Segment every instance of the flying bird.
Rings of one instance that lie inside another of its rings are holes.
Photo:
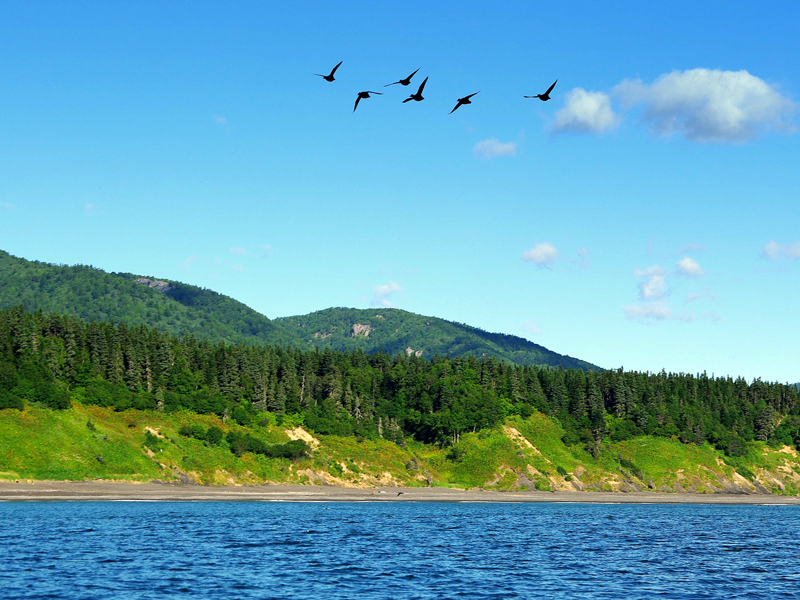
[[[532,96],[523,96],[526,98],[537,98],[543,101],[547,101],[551,99],[549,94],[554,88],[558,80],[556,80],[547,90],[544,94],[539,94]]]
[[[481,91],[474,93],[464,97],[457,100],[457,103],[453,110],[451,110],[449,114],[451,114],[461,106],[464,105],[471,104],[471,98],[477,94]]]
[[[344,61],[340,61],[332,70],[329,75],[315,74],[316,75],[321,77],[327,81],[329,82],[333,82],[335,80],[334,75],[336,71],[342,63]]]
[[[404,86],[408,86],[410,84],[412,77],[420,70],[418,69],[417,69],[406,78],[397,81],[386,85],[383,87],[386,87],[397,84],[400,84]]]
[[[417,101],[421,101],[425,99],[422,95],[422,92],[428,80],[427,76],[419,87],[418,91],[415,94],[411,94],[407,99],[403,100],[403,104],[412,100]]]
[[[365,99],[369,98],[371,93],[372,94],[383,95],[382,93],[371,91],[362,91],[364,92],[359,92],[355,104],[353,112],[356,110],[359,103],[361,99]]]

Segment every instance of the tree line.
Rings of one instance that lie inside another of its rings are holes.
[[[774,444],[800,445],[800,407],[798,390],[794,385],[695,374],[614,370],[588,371],[506,363],[493,358],[392,355],[382,352],[307,350],[287,347],[214,343],[191,336],[178,337],[144,326],[82,321],[68,316],[25,312],[22,306],[0,311],[0,408],[23,408],[25,401],[57,409],[67,408],[74,402],[127,409],[214,413],[244,425],[262,421],[301,423],[316,433],[386,438],[401,444],[409,437],[429,443],[456,444],[462,433],[500,425],[508,415],[531,416],[536,410],[560,421],[567,445],[579,444],[596,454],[604,438],[619,441],[643,435],[674,437],[685,443],[711,443],[732,455],[744,454],[746,442],[760,439]]]

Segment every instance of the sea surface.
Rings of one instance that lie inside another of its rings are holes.
[[[408,599],[413,598],[737,598],[800,598],[800,506],[767,506],[548,504],[168,502],[0,502],[0,598],[132,599],[159,598],[320,598],[324,600],[366,598]]]

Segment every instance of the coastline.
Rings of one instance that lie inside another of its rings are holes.
[[[570,503],[668,504],[800,505],[800,497],[769,494],[711,494],[632,492],[549,492],[529,491],[507,492],[445,488],[417,488],[383,487],[372,489],[349,488],[332,486],[294,485],[223,486],[215,487],[166,483],[143,483],[100,481],[73,482],[65,481],[40,481],[20,483],[0,481],[0,502],[7,501],[257,501],[288,502],[456,502],[479,503],[528,503],[533,502]]]

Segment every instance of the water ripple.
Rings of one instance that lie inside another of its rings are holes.
[[[750,598],[767,599],[796,598],[800,576],[800,507],[777,506],[486,504],[163,503],[0,503],[0,588],[3,598],[93,598],[97,599],[214,598],[382,598],[445,599],[464,598]]]

